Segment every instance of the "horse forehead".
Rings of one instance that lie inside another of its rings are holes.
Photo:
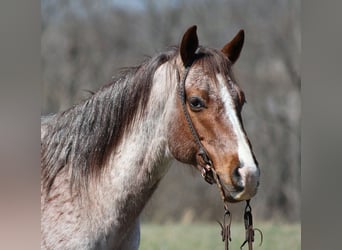
[[[209,75],[202,72],[196,71],[191,72],[190,70],[191,73],[188,77],[187,85],[189,85],[189,87],[193,87],[193,88],[205,90],[209,91],[212,87],[212,82],[213,80]]]
[[[225,96],[226,97],[222,99],[227,99],[228,96],[229,101],[227,102],[232,102],[234,103],[230,103],[230,106],[233,106],[235,110],[235,106],[234,102],[240,97],[239,96],[241,93],[242,92],[239,86],[233,82],[229,76],[224,76],[223,74],[219,73],[217,73],[216,76],[217,87],[220,93],[221,97]]]
[[[215,74],[207,72],[205,69],[198,67],[194,67],[194,69],[190,71],[188,78],[186,81],[186,85],[190,88],[201,90],[213,95],[218,92],[218,83],[217,85],[218,80]]]
[[[206,72],[202,70],[202,73],[198,68],[190,74],[186,83],[188,91],[195,91],[195,93],[198,91],[208,93],[208,95],[213,102],[220,107],[224,106],[230,110],[235,110],[235,102],[238,97],[238,93],[239,89],[237,85],[236,87],[233,82],[231,82],[229,77],[224,74],[220,73],[216,73],[212,74]],[[227,100],[229,104],[227,106]]]

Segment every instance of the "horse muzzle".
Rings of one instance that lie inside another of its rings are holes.
[[[223,186],[226,192],[227,199],[233,201],[231,202],[235,202],[252,199],[251,198],[256,195],[259,184],[260,176],[260,169],[256,166],[244,166],[236,169],[232,175],[232,185],[228,184]]]

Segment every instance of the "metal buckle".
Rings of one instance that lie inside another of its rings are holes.
[[[201,174],[205,181],[210,184],[212,185],[214,182],[213,176],[212,174],[212,170],[210,166],[208,165],[204,166],[206,167],[202,167]]]

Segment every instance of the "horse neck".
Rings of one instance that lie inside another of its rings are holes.
[[[139,214],[157,186],[157,185],[168,169],[172,158],[169,152],[167,142],[167,129],[171,116],[170,114],[175,105],[176,81],[176,76],[170,72],[170,66],[164,63],[155,73],[153,85],[146,111],[141,120],[134,122],[134,124],[124,137],[121,143],[110,156],[106,168],[105,180],[97,184],[95,195],[96,197],[96,206],[100,208],[102,217],[97,217],[98,223],[108,222],[111,227],[120,227],[120,223],[129,224],[128,220],[133,221]],[[175,76],[173,80],[171,76]]]

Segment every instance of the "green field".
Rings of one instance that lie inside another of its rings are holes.
[[[192,225],[174,224],[161,225],[153,224],[141,224],[141,235],[140,250],[192,250],[190,249],[203,250],[213,249],[224,250],[224,244],[221,240],[220,229],[218,224],[190,224]],[[300,224],[283,224],[266,222],[268,223],[254,223],[254,225],[262,230],[264,236],[264,240],[262,246],[258,246],[260,239],[258,231],[255,234],[255,244],[253,249],[274,250],[295,250],[300,249],[301,233]],[[231,224],[232,241],[230,243],[230,249],[240,249],[240,245],[244,240],[244,229],[242,224]],[[248,249],[247,245],[242,249]]]

